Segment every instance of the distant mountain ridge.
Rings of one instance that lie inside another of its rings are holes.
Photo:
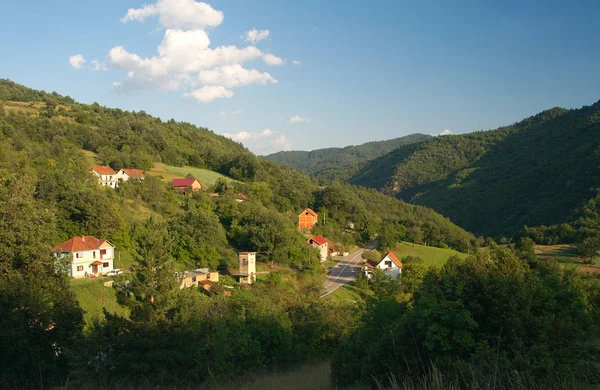
[[[340,167],[356,166],[367,161],[377,158],[403,146],[425,141],[433,136],[422,134],[413,134],[401,137],[384,141],[376,141],[354,146],[349,146],[342,148],[331,148],[319,149],[311,151],[282,151],[265,157],[280,164],[300,170],[310,175],[319,177],[321,172]]]

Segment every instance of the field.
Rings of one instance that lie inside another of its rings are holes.
[[[461,253],[454,250],[414,244],[406,242],[400,242],[392,252],[400,259],[407,256],[417,256],[424,260],[425,265],[439,267],[443,266],[450,257],[455,255],[461,258],[466,258],[468,254]]]
[[[575,245],[563,244],[565,245],[547,245],[549,246],[539,245],[535,246],[535,253],[538,260],[543,261],[556,260],[562,267],[569,268],[574,267],[583,272],[592,272],[596,273],[600,272],[600,256],[598,256],[592,260],[592,264],[584,264],[582,263],[577,249]]]
[[[175,178],[184,178],[189,174],[190,174],[201,182],[205,183],[210,186],[214,185],[218,178],[222,178],[229,182],[236,182],[236,181],[219,173],[204,169],[192,167],[178,167],[166,165],[162,163],[155,163],[153,168],[146,172],[149,175],[158,176],[162,176],[165,180],[170,181]]]
[[[117,303],[116,292],[112,287],[105,287],[103,283],[110,280],[109,278],[102,278],[92,279],[85,278],[81,279],[73,279],[70,281],[72,290],[75,294],[80,306],[85,312],[84,316],[85,322],[88,327],[94,320],[103,318],[103,307],[109,312],[124,315],[128,315],[128,310]]]
[[[361,303],[365,301],[365,299],[362,295],[357,286],[355,282],[350,282],[345,284],[330,294],[323,298],[330,300],[334,302],[354,302]]]

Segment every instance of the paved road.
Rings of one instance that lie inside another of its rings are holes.
[[[376,246],[373,244],[363,249],[358,250],[342,258],[336,267],[332,268],[324,283],[324,287],[320,297],[323,297],[331,293],[344,284],[345,284],[356,279],[363,261],[361,255],[366,250],[371,250]]]

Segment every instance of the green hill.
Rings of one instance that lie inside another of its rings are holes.
[[[265,157],[280,164],[300,170],[310,175],[329,178],[337,177],[335,169],[341,167],[357,167],[360,163],[377,158],[394,150],[405,145],[421,142],[430,138],[432,136],[421,134],[413,134],[406,136],[384,141],[377,141],[355,146],[349,146],[342,148],[333,148],[319,149],[311,151],[282,151]]]

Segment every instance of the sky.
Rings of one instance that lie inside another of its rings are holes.
[[[136,111],[143,110],[164,120],[174,119],[205,127],[240,142],[259,155],[284,150],[308,150],[395,138],[414,133],[462,133],[491,129],[512,123],[552,107],[578,108],[600,100],[600,23],[596,23],[600,8],[599,1],[478,1],[421,1],[213,0],[206,3],[193,0],[107,0],[100,2],[52,1],[5,1],[0,29],[0,78],[8,78],[30,87],[72,96],[77,101]]]

